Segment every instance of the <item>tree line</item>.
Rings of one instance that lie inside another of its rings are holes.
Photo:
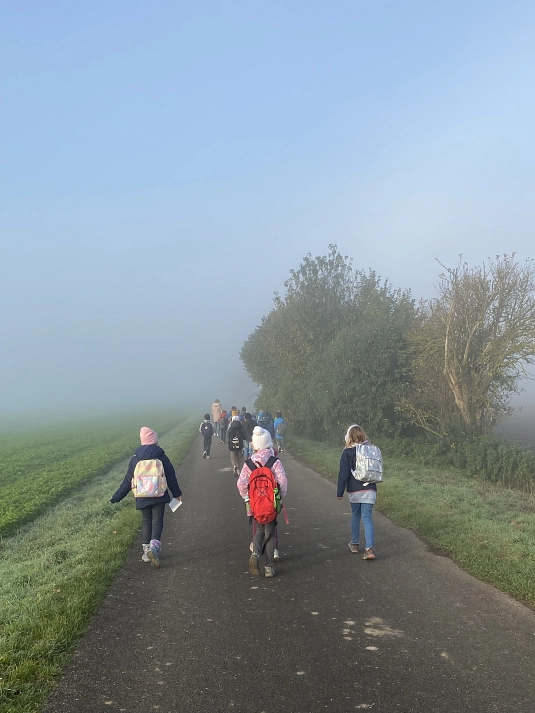
[[[516,393],[527,366],[535,362],[535,268],[533,261],[517,262],[514,254],[489,259],[481,266],[471,267],[460,259],[454,268],[442,266],[434,298],[416,301],[409,290],[396,289],[372,270],[354,269],[352,259],[339,253],[336,245],[330,245],[327,255],[313,258],[309,253],[285,283],[285,295],[275,294],[273,308],[242,346],[241,357],[248,374],[261,387],[257,405],[283,411],[295,430],[316,439],[339,439],[343,429],[356,420],[364,425],[374,437],[399,438],[424,434],[435,442],[452,443],[491,435],[496,424],[511,413],[511,397]]]

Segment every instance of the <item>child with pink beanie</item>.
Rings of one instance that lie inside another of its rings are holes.
[[[163,528],[165,505],[171,501],[169,489],[176,500],[181,500],[182,492],[179,486],[173,466],[164,451],[158,444],[158,434],[148,427],[141,427],[140,432],[141,446],[137,449],[131,460],[123,482],[111,498],[110,503],[116,503],[123,499],[129,492],[135,488],[134,493],[136,508],[142,512],[142,545],[143,549],[142,560],[150,563],[156,567],[160,567],[159,556],[161,545],[161,536]],[[137,486],[137,476],[140,471],[149,472],[154,473],[160,473],[161,488],[164,492],[156,490],[152,493]],[[161,476],[165,475],[165,481]]]

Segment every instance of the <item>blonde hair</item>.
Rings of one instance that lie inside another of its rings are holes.
[[[352,424],[348,429],[345,436],[345,443],[347,448],[355,446],[357,444],[362,443],[368,439],[368,437],[364,430],[357,424]]]

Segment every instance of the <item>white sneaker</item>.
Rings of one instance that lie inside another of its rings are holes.
[[[210,456],[208,455],[205,457],[208,459],[210,459]]]
[[[266,566],[264,572],[265,577],[274,577],[275,573],[274,567]]]
[[[273,560],[274,562],[278,562],[280,559],[279,553],[278,549],[274,549],[274,553]]]
[[[253,552],[253,542],[251,542],[250,545],[250,551]]]

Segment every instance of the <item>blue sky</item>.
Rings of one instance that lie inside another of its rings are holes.
[[[39,2],[32,0],[0,6],[0,233],[2,248],[2,347],[0,366],[3,413],[56,410],[86,410],[160,402],[252,401],[253,386],[246,379],[238,355],[242,343],[270,309],[273,295],[306,253],[324,254],[332,242],[360,268],[371,268],[397,287],[410,288],[416,298],[433,296],[440,263],[455,265],[460,254],[473,265],[498,254],[515,252],[520,260],[534,256],[535,200],[535,5],[531,2],[365,3],[358,0],[254,3],[248,2]]]

